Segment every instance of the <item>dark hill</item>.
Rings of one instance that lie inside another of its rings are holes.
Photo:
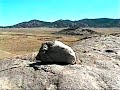
[[[64,29],[60,31],[53,33],[56,34],[60,34],[73,35],[79,35],[88,36],[96,34],[99,35],[101,34],[89,29],[86,29],[82,28],[84,29],[80,28],[66,28],[68,29]]]
[[[43,27],[58,28],[73,27],[120,27],[120,19],[115,19],[103,18],[99,18],[97,19],[84,19],[76,21],[66,20],[58,20],[54,22],[46,22],[37,20],[33,20],[26,22],[19,23],[15,25],[11,26],[7,26],[3,28],[30,28],[39,27]]]

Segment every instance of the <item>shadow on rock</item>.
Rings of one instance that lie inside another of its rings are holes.
[[[63,62],[59,63],[47,62],[48,63],[44,62],[36,62],[28,65],[30,66],[28,67],[33,67],[35,71],[36,70],[39,70],[39,66],[42,65],[54,65],[52,64],[61,65],[70,65],[67,63],[61,63]]]

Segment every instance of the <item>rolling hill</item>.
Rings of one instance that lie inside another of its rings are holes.
[[[84,19],[76,21],[66,20],[61,20],[63,19],[52,22],[48,22],[37,20],[32,20],[27,22],[23,22],[10,26],[6,26],[3,28],[28,28],[43,27],[55,28],[59,28],[74,27],[101,27],[99,28],[108,27],[120,27],[120,19],[115,19],[103,18],[100,18],[96,19]]]

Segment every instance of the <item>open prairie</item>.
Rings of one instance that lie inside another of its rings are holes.
[[[79,35],[74,36],[72,35],[62,35],[56,34],[58,35],[52,34],[52,33],[62,30],[62,28],[1,28],[0,31],[0,59],[2,59],[8,57],[12,57],[12,56],[25,54],[38,51],[40,47],[41,43],[45,42],[46,41],[55,40],[59,40],[70,46],[71,46],[81,38],[83,37]],[[89,29],[94,30],[101,33],[106,34],[116,33],[120,33],[120,28],[91,28]]]
[[[79,40],[80,37],[78,36],[62,35],[55,35],[51,33],[61,30],[63,28],[57,29],[59,28],[1,28],[0,31],[0,59],[2,59],[6,57],[10,57],[12,56],[25,54],[38,51],[40,47],[41,43],[45,42],[46,41],[55,40],[59,40],[69,45],[73,45],[77,40]]]

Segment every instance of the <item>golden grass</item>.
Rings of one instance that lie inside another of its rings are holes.
[[[0,28],[0,59],[17,55],[28,54],[26,53],[36,52],[38,51],[41,45],[41,43],[45,42],[46,41],[57,40],[61,41],[70,46],[74,45],[76,41],[77,42],[81,37],[82,39],[82,36],[77,36],[79,35],[74,36],[70,35],[56,35],[52,34],[52,33],[62,30],[62,28],[10,28],[6,29]],[[90,29],[104,34],[119,33],[120,33],[120,28],[88,28]]]
[[[62,35],[55,35],[51,33],[55,32],[60,30],[62,29],[58,29],[54,28],[55,29],[49,28],[29,28],[31,29],[27,28],[17,28],[15,29],[0,29],[0,59],[4,59],[3,58],[12,56],[24,54],[38,51],[40,47],[41,43],[46,42],[44,41],[58,40],[63,42],[70,46],[74,44],[79,38],[78,36]]]

